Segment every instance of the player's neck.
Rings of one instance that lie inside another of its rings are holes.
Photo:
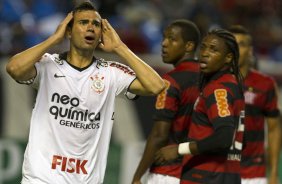
[[[93,57],[93,53],[85,54],[80,54],[73,52],[68,52],[67,56],[67,60],[70,64],[79,68],[83,68],[87,67],[91,62],[92,64]]]

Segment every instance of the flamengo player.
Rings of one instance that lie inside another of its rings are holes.
[[[199,58],[201,74],[200,85],[200,90],[201,94],[195,104],[191,123],[188,134],[188,142],[182,143],[178,145],[172,145],[160,149],[156,156],[156,161],[159,163],[165,162],[169,160],[174,159],[180,155],[186,155],[184,158],[181,180],[180,184],[200,184],[204,183],[211,184],[241,184],[240,171],[240,162],[244,127],[243,123],[244,111],[244,104],[243,91],[241,83],[241,77],[238,65],[239,51],[238,46],[234,37],[230,32],[222,29],[216,29],[208,32],[208,34],[204,37],[200,46]]]
[[[251,68],[251,57],[253,57],[252,38],[247,29],[239,25],[233,25],[228,29],[232,32],[236,39],[240,49],[239,66],[242,73],[245,78],[244,83],[245,98],[246,110],[245,108],[246,116],[245,121],[244,144],[241,163],[241,175],[243,184],[279,184],[278,169],[281,141],[281,126],[280,113],[278,107],[278,93],[275,81],[270,77]],[[265,133],[268,138],[268,151],[265,150]],[[267,180],[266,175],[267,169],[269,178],[268,183]],[[267,157],[269,160],[269,164],[267,164]],[[268,126],[264,126],[266,122]]]
[[[141,95],[158,94],[164,87],[164,82],[157,73],[134,54],[123,44],[114,30],[106,20],[101,18],[99,14],[91,3],[85,2],[78,5],[62,22],[55,33],[45,41],[12,57],[7,66],[7,70],[12,77],[19,82],[33,85],[38,91],[36,102],[31,119],[29,139],[24,158],[22,184],[99,184],[103,183],[109,144],[114,117],[114,104],[115,96],[126,90]],[[94,50],[99,45],[105,51],[117,53],[133,70],[126,66],[115,62],[106,61],[94,57]],[[70,40],[70,51],[63,54],[48,54],[46,51],[63,40],[65,33]]]

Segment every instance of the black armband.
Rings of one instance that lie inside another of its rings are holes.
[[[202,153],[210,152],[214,153],[218,152],[227,151],[230,147],[232,144],[234,133],[234,127],[230,126],[223,126],[218,129],[210,136],[202,140],[198,141],[197,140],[197,145],[199,153],[201,154]]]

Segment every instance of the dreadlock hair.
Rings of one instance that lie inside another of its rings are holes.
[[[197,48],[200,40],[201,35],[199,29],[196,24],[191,21],[190,21],[186,19],[180,19],[176,20],[171,23],[170,23],[168,27],[179,27],[181,30],[181,36],[184,42],[192,41],[194,43],[195,47],[194,48],[194,52]]]
[[[85,1],[77,3],[74,8],[72,12],[73,14],[73,15],[78,12],[85,11],[89,11],[87,10],[93,11],[97,11],[97,10],[93,3],[89,0],[87,1]],[[73,19],[68,23],[68,27],[71,28],[73,25]]]
[[[232,33],[224,29],[213,29],[207,33],[207,37],[209,35],[214,35],[218,37],[223,39],[228,49],[228,52],[231,52],[233,56],[231,64],[231,72],[234,74],[239,85],[239,87],[243,95],[243,85],[242,87],[243,78],[238,65],[239,57],[239,48],[235,38]],[[206,78],[203,73],[201,73],[200,80],[200,90],[202,91],[203,88],[206,82]]]

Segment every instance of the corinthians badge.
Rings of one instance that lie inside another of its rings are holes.
[[[105,87],[104,80],[104,76],[102,76],[102,75],[98,73],[98,75],[97,73],[94,77],[92,76],[90,77],[92,81],[93,82],[91,87],[95,92],[99,93],[99,94],[103,92]]]

